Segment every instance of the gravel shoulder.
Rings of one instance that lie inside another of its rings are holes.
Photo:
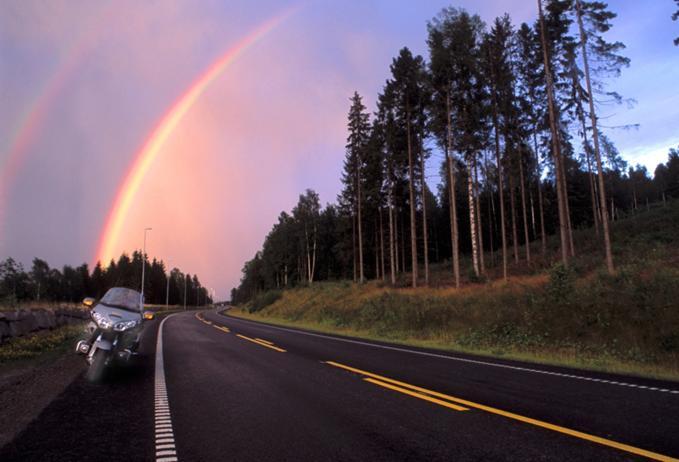
[[[33,420],[60,394],[86,369],[86,363],[69,348],[66,352],[65,348],[58,351],[48,353],[32,360],[0,367],[0,419],[3,423],[0,427],[0,448],[8,443]]]

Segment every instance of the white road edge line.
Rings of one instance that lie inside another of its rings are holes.
[[[221,315],[231,320],[253,324],[262,327],[304,335],[360,345],[389,350],[462,362],[514,370],[541,374],[546,375],[552,375],[579,380],[594,381],[600,383],[640,389],[650,391],[665,393],[679,394],[679,390],[674,390],[662,389],[629,383],[587,377],[543,370],[490,362],[459,357],[414,350],[399,347],[376,344],[362,341],[343,338],[308,332],[256,322],[231,316]],[[215,311],[215,314],[220,314]]]
[[[175,451],[172,426],[169,403],[167,396],[163,354],[163,327],[165,322],[174,315],[170,315],[162,320],[158,328],[156,348],[155,373],[155,411],[156,449],[155,462],[178,461]],[[167,445],[169,442],[172,446],[172,451]]]

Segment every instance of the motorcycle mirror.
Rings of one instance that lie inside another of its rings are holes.
[[[91,297],[86,297],[82,302],[83,305],[89,308],[90,308],[94,305],[95,301],[95,299]]]
[[[145,320],[153,320],[155,317],[155,313],[151,311],[144,311],[144,312],[143,316]]]

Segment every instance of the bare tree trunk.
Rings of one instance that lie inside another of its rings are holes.
[[[530,209],[531,223],[531,227],[533,238],[534,239],[538,238],[537,237],[536,223],[535,212],[535,208],[533,192],[529,182],[528,188],[529,196]]]
[[[390,189],[389,205],[388,203],[389,211],[389,241],[390,263],[390,268],[391,284],[395,286],[396,280],[396,263],[397,259],[395,255],[395,236],[393,210],[393,200],[391,191]]]
[[[426,196],[425,164],[423,148],[420,140],[420,156],[421,178],[421,195],[422,205],[423,237],[423,241],[424,247],[423,251],[424,261],[425,281],[425,285],[429,285],[429,269],[428,246],[428,228],[427,219]]]
[[[383,217],[383,211],[381,205],[378,210],[379,212],[379,232],[380,258],[381,272],[382,280],[384,281],[386,277],[385,274],[385,269],[384,246],[384,240]]]
[[[313,249],[313,255],[311,264],[310,277],[310,284],[312,284],[314,280],[315,274],[316,259],[317,245],[317,226],[314,222],[314,226]]]
[[[352,213],[352,248],[353,270],[353,282],[356,283],[357,281],[357,270],[358,272],[357,263],[356,240],[356,216]]]
[[[401,265],[400,253],[400,243],[403,238],[403,235],[399,240],[399,228],[398,211],[397,208],[394,212],[394,218],[395,240],[395,244],[396,266],[396,274],[400,273],[403,269]]]
[[[577,15],[581,39],[582,55],[585,71],[585,77],[589,96],[590,112],[590,116],[592,124],[595,155],[598,173],[600,202],[602,207],[602,214],[605,218],[602,220],[607,269],[611,275],[615,272],[613,261],[610,234],[609,225],[607,217],[605,188],[601,158],[600,153],[597,123],[597,119],[594,106],[588,59],[586,45],[587,38],[583,26],[581,4],[580,0],[576,0]]]
[[[407,117],[407,134],[409,173],[409,181],[410,219],[411,256],[412,272],[412,286],[413,288],[417,287],[418,271],[417,248],[416,217],[414,184],[415,180],[414,171],[414,165],[412,149],[410,118],[410,111],[408,110],[406,115]]]
[[[480,275],[478,254],[477,235],[478,228],[476,223],[475,202],[473,184],[473,162],[472,158],[468,158],[468,180],[467,185],[469,208],[470,234],[472,249],[472,260],[474,273],[477,277]]]
[[[360,163],[357,159],[356,172],[357,203],[357,223],[358,233],[359,277],[359,282],[362,283],[365,281],[364,274],[363,248],[362,227],[362,196],[361,192],[360,169]]]
[[[512,243],[513,253],[515,264],[519,264],[518,240],[518,236],[516,220],[515,186],[514,181],[514,175],[511,169],[511,162],[510,165],[509,179],[510,199],[511,218],[512,232]],[[507,156],[511,161],[511,154],[508,152]]]
[[[550,127],[552,138],[552,152],[555,170],[559,220],[562,260],[564,265],[568,266],[569,257],[568,248],[569,246],[567,232],[567,220],[564,195],[562,186],[561,165],[560,159],[561,155],[561,150],[557,131],[556,112],[553,91],[553,83],[548,53],[543,11],[542,8],[542,0],[537,0],[539,13],[539,20],[541,28],[541,38],[547,90]]]
[[[401,253],[400,251],[401,259],[401,271],[405,273],[406,271],[406,233],[404,219],[404,215],[402,212],[400,221],[401,229],[401,237],[400,241],[401,245]]]
[[[541,248],[542,256],[545,257],[547,250],[543,203],[542,186],[541,171],[537,140],[537,133],[535,129],[533,132],[534,148],[536,159],[538,201],[540,224]]]
[[[504,196],[504,186],[503,173],[500,150],[500,142],[498,114],[496,95],[495,89],[492,90],[493,100],[493,122],[495,134],[495,150],[497,167],[500,211],[500,222],[502,249],[503,269],[503,279],[506,281],[508,277],[508,272],[507,268],[508,264],[507,249],[506,228]],[[491,67],[491,80],[495,82],[495,76]]]
[[[449,179],[449,202],[451,229],[452,260],[454,279],[456,288],[460,287],[459,247],[459,241],[457,217],[455,181],[455,176],[454,165],[452,157],[453,150],[451,113],[449,92],[446,93],[447,115],[447,144],[445,152],[446,157],[447,171]]]
[[[476,199],[476,213],[478,230],[479,256],[479,262],[481,274],[486,274],[484,254],[483,235],[482,220],[480,202],[479,186],[478,175],[478,168],[477,161],[475,158],[474,163],[474,191]]]
[[[564,157],[562,154],[561,159],[561,169],[563,194],[565,202],[565,211],[567,219],[567,227],[568,233],[569,249],[571,257],[575,257],[575,249],[574,245],[572,224],[570,210],[570,203],[568,191],[568,184],[566,178],[566,171]]]
[[[488,210],[489,220],[488,225],[489,241],[491,256],[491,266],[495,267],[494,237],[496,216],[495,215],[494,195],[490,183],[490,179],[487,153],[484,153],[484,166],[486,181],[486,186],[488,193]]]
[[[373,244],[375,263],[375,280],[379,280],[380,276],[379,253],[378,243],[379,243],[378,231],[377,218],[375,218],[374,221],[374,246]]]
[[[523,220],[525,245],[526,259],[529,264],[531,260],[530,251],[530,244],[527,214],[525,186],[523,167],[523,161],[522,156],[519,156],[518,161],[519,161],[520,183],[520,190],[522,205]]]

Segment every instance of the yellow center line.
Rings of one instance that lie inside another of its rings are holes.
[[[231,332],[230,331],[228,328],[216,325],[217,324],[213,324],[213,327],[227,333]]]
[[[279,352],[287,352],[284,349],[264,343],[252,338],[244,336],[240,334],[235,334],[238,335],[236,336],[241,338],[265,347],[275,350]]]
[[[411,396],[427,401],[458,411],[467,411],[467,408],[434,398],[428,396],[423,394],[417,393],[412,391],[370,378],[362,379],[373,384],[396,391]]]
[[[260,338],[256,338],[254,339],[260,342],[265,343],[269,345],[274,345],[274,343],[267,340],[265,340]]]
[[[414,390],[433,396],[498,415],[571,436],[606,446],[651,459],[666,462],[679,462],[679,459],[656,453],[632,446],[567,428],[499,409],[441,393],[429,390],[392,379],[345,365],[331,361],[326,361],[326,364],[347,370],[355,373]],[[373,383],[378,382],[367,379],[363,379]]]

